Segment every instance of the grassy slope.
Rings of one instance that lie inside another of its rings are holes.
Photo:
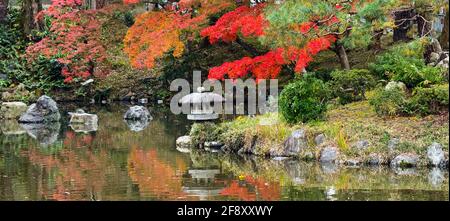
[[[437,142],[443,145],[444,150],[448,153],[449,141],[449,132],[448,111],[439,115],[433,115],[425,117],[402,117],[382,118],[377,115],[367,101],[361,101],[342,106],[330,107],[326,117],[323,121],[318,121],[305,124],[300,124],[290,125],[284,122],[279,114],[265,114],[254,118],[246,117],[240,117],[235,120],[230,122],[226,122],[221,125],[225,130],[222,136],[226,139],[241,134],[244,148],[251,146],[252,138],[257,137],[256,153],[263,154],[274,148],[282,148],[283,143],[293,130],[302,128],[306,129],[309,145],[312,151],[318,154],[319,150],[314,143],[314,137],[321,133],[325,134],[326,138],[326,142],[320,146],[332,145],[339,147],[345,158],[359,157],[363,159],[371,153],[377,153],[389,158],[393,158],[396,154],[404,152],[413,152],[425,156],[427,147],[433,142]],[[368,149],[363,151],[357,150],[354,146],[358,140],[367,140],[370,144]],[[388,143],[391,138],[399,138],[400,142],[395,151],[389,151],[387,147]],[[272,125],[265,127],[263,122],[272,122]]]

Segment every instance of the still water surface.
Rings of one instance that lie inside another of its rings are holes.
[[[201,152],[181,153],[175,149],[175,139],[188,131],[189,125],[184,116],[175,116],[160,108],[150,108],[153,119],[143,131],[134,131],[138,125],[129,125],[121,119],[127,109],[127,105],[117,105],[86,108],[87,112],[99,114],[99,129],[95,132],[79,132],[79,128],[72,128],[68,125],[66,112],[75,110],[75,103],[61,106],[64,118],[62,123],[43,128],[23,128],[17,123],[10,121],[0,122],[0,200],[244,200],[248,201],[261,200],[449,200],[448,171],[436,169],[414,169],[397,171],[384,167],[374,167],[348,168],[287,160],[279,161],[248,157],[243,157]]]

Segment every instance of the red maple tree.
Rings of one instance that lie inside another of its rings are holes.
[[[36,19],[42,19],[47,16],[51,19],[51,27],[48,35],[38,42],[32,45],[27,48],[27,57],[30,62],[41,56],[51,59],[55,59],[63,66],[61,73],[65,78],[64,82],[69,83],[81,79],[86,79],[92,75],[99,76],[103,76],[107,74],[99,68],[99,64],[106,59],[106,50],[100,39],[102,22],[97,17],[99,10],[81,10],[82,0],[53,0],[51,6],[46,10],[42,11],[38,14]]]
[[[242,78],[247,76],[250,72],[257,80],[266,79],[273,79],[278,77],[283,65],[295,63],[295,71],[300,72],[313,60],[313,56],[321,51],[329,48],[332,43],[336,41],[336,37],[332,35],[327,35],[323,36],[317,35],[317,37],[311,39],[301,48],[293,46],[276,48],[263,55],[257,56],[252,58],[246,57],[236,61],[226,62],[220,66],[211,68],[208,77],[211,79],[222,80],[227,76],[232,79]],[[245,38],[252,37],[260,37],[264,36],[264,29],[268,24],[263,15],[263,10],[267,4],[260,4],[254,7],[242,6],[230,12],[225,14],[214,25],[206,28],[201,31],[201,37],[208,37],[211,44],[214,44],[220,41],[227,42],[236,41],[240,34]],[[309,32],[318,32],[318,25],[314,22],[304,22],[293,29],[305,34]],[[321,25],[330,25],[338,19],[334,17],[326,23]]]

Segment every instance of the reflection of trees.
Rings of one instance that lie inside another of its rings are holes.
[[[89,199],[96,200],[101,199],[102,193],[106,185],[111,185],[111,180],[106,179],[112,175],[117,177],[118,169],[110,158],[110,154],[105,149],[93,150],[86,148],[67,147],[55,154],[44,154],[37,148],[30,148],[22,153],[26,158],[39,168],[42,174],[46,174],[50,177],[41,177],[41,180],[38,180],[38,194],[50,199],[59,200],[82,200]],[[88,139],[86,135],[79,138],[81,140]],[[54,180],[48,185],[43,185],[45,182]]]
[[[278,182],[267,182],[262,178],[256,179],[250,176],[246,176],[243,180],[233,180],[230,182],[228,187],[221,191],[221,195],[226,196],[230,196],[237,199],[247,201],[253,201],[258,200],[271,201],[280,200],[281,194],[281,188]]]
[[[226,177],[222,174],[217,176],[215,182],[208,185],[212,186],[221,187],[219,194],[223,197],[228,197],[232,199],[237,199],[246,201],[265,200],[280,200],[281,188],[279,183],[274,181],[270,182],[266,182],[266,178],[262,177],[254,178],[252,174],[247,174],[248,171],[228,170],[231,168],[226,166],[230,164],[237,165],[242,165],[246,163],[250,163],[249,165],[256,170],[257,166],[253,161],[234,157],[227,155],[223,155],[215,154],[203,151],[194,151],[196,150],[190,152],[190,157],[194,167],[203,169],[205,171],[211,168],[219,168],[229,173],[231,172],[232,177]],[[241,174],[246,174],[245,179],[241,180],[235,178]],[[185,185],[193,185],[191,184],[185,182]],[[224,164],[226,168],[223,169]]]
[[[416,196],[416,199],[435,199],[439,198],[439,194],[445,194],[448,199],[448,172],[443,172],[438,185],[430,185],[429,170],[425,169],[418,169],[413,173],[408,173],[408,175],[400,175],[388,167],[381,167],[369,168],[365,167],[357,168],[349,168],[336,166],[337,169],[332,173],[325,167],[321,164],[304,162],[292,160],[279,161],[267,160],[254,157],[244,159],[226,155],[222,157],[222,167],[224,171],[230,171],[234,174],[241,174],[257,179],[266,180],[269,184],[273,182],[277,183],[283,187],[283,198],[295,200],[323,200],[327,197],[324,191],[329,187],[335,188],[337,199],[344,200],[352,199],[361,200],[386,200],[387,195],[396,195],[398,200],[407,200],[411,198],[410,189],[416,192],[437,191],[435,196],[430,193]],[[245,191],[241,193],[244,182],[240,181],[241,187],[235,181],[233,188],[228,193],[229,195],[238,194],[242,194],[245,197],[251,198],[251,196],[245,195]]]
[[[175,150],[175,144],[176,134],[180,132],[182,122],[173,123],[171,119],[155,119],[145,130],[138,133],[130,131],[122,119],[122,115],[127,109],[122,106],[120,111],[117,107],[112,108],[112,112],[92,109],[87,111],[91,113],[97,113],[100,119],[98,132],[92,133],[76,133],[65,125],[61,136],[63,140],[56,145],[44,147],[40,146],[37,141],[24,134],[12,136],[0,135],[0,176],[0,199],[33,199],[37,200],[44,199],[67,200],[107,200],[134,199],[140,195],[139,191],[130,179],[126,166],[129,158],[129,152],[133,146],[142,146],[144,150],[151,147],[154,153],[158,152],[158,157],[162,157],[161,162],[167,162],[168,169],[172,168],[180,177],[184,171],[176,170],[185,168],[189,158],[185,158]],[[161,172],[159,179],[165,176],[165,172]],[[170,128],[178,128],[178,130],[167,130]],[[164,171],[165,167],[159,167]],[[76,108],[72,106],[69,110]]]
[[[187,168],[186,162],[182,159],[175,157],[175,165],[170,165],[166,162],[160,159],[160,157],[155,149],[145,150],[138,148],[133,148],[130,152],[128,162],[128,167],[129,175],[134,183],[138,184],[140,193],[143,197],[149,197],[158,199],[173,200],[186,199],[188,198],[182,190],[182,174]]]

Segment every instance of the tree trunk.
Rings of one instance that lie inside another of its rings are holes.
[[[6,20],[8,12],[8,6],[9,0],[0,0],[0,24],[4,23],[5,21],[6,23]]]
[[[414,16],[414,10],[412,9],[402,9],[394,12],[395,25],[393,37],[394,42],[401,41],[406,41],[410,40],[407,34],[411,26],[411,21]]]
[[[35,17],[38,12],[42,10],[42,5],[41,0],[23,0],[22,13],[22,25],[24,33],[27,36],[31,34],[32,29],[33,29],[39,26],[35,20]]]
[[[444,20],[444,25],[443,30],[440,37],[439,36],[439,40],[441,44],[442,48],[447,49],[448,51],[449,47],[449,14],[449,10],[447,10]]]
[[[378,30],[374,31],[374,34],[372,42],[369,46],[369,49],[373,50],[378,51],[382,49],[381,39],[383,35],[383,30]]]
[[[425,15],[417,17],[417,21],[418,31],[419,37],[427,36],[431,35],[432,28],[432,24],[431,19],[427,18],[429,17]]]
[[[350,68],[350,66],[347,54],[345,49],[343,45],[336,45],[334,50],[338,57],[340,61],[342,69],[349,70]]]

